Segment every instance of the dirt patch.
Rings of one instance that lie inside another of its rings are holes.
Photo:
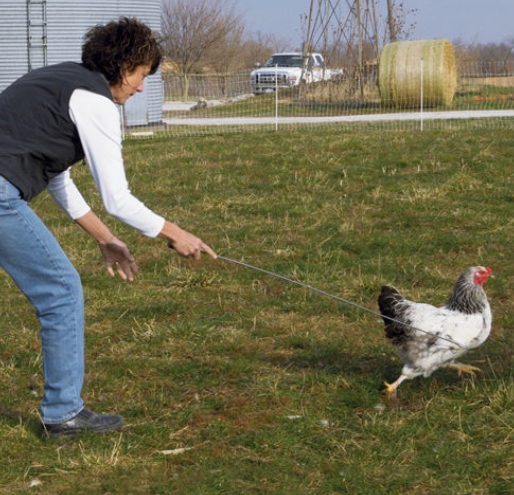
[[[507,87],[514,86],[514,76],[507,76],[505,77],[485,77],[461,78],[460,81],[462,84],[477,85],[486,85],[503,87]]]

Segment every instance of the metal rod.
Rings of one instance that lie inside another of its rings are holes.
[[[330,293],[307,284],[295,280],[273,272],[251,265],[247,263],[229,258],[217,254],[218,259],[245,267],[266,274],[293,284],[299,285],[312,291],[337,300],[346,304],[380,317],[402,325],[407,326],[419,332],[444,340],[463,349],[467,349],[466,347],[449,337],[439,335],[435,335],[425,330],[420,329],[390,317],[385,316],[378,312],[356,303]]]

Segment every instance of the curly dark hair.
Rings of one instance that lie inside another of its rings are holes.
[[[151,67],[150,74],[154,74],[158,69],[162,56],[160,45],[155,33],[146,25],[134,18],[123,17],[118,21],[112,21],[104,25],[98,25],[92,28],[85,34],[82,49],[82,62],[86,68],[102,73],[111,85],[119,84],[122,80],[121,70],[132,71],[143,64]]]

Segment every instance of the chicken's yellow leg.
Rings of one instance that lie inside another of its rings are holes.
[[[479,368],[473,366],[455,362],[453,363],[449,363],[446,367],[450,368],[455,369],[457,370],[459,375],[464,374],[462,373],[473,374],[476,372],[481,372],[483,371]]]
[[[384,382],[385,389],[384,392],[386,398],[390,399],[396,397],[396,391],[402,382],[408,378],[406,375],[401,374],[399,378],[394,382],[391,384]]]

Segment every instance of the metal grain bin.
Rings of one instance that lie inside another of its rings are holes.
[[[84,34],[91,27],[97,24],[103,24],[111,20],[117,20],[120,16],[136,17],[156,31],[160,31],[160,0],[120,0],[112,2],[101,0],[0,0],[0,92],[18,77],[35,68],[70,60],[80,62]],[[125,124],[131,126],[162,122],[163,85],[160,71],[146,79],[144,92],[129,99],[124,108]]]

